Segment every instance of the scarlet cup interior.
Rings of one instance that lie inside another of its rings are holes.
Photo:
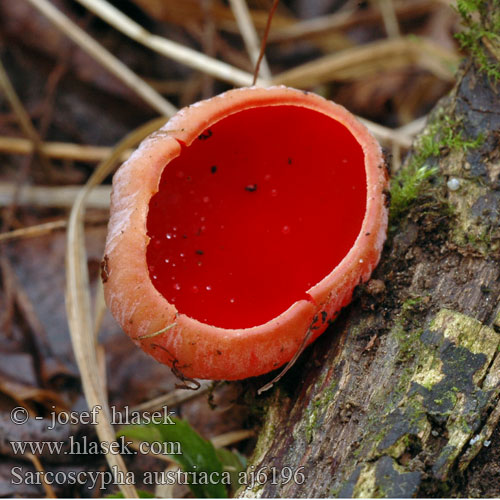
[[[331,272],[347,254],[359,234],[366,209],[366,175],[362,148],[347,128],[337,121],[317,111],[293,105],[253,107],[230,115],[209,127],[189,146],[183,146],[180,156],[169,162],[163,171],[158,192],[150,201],[147,228],[151,240],[146,251],[151,281],[158,291],[183,314],[205,323],[224,328],[247,328],[262,324],[276,317],[300,299],[312,300],[307,291]]]

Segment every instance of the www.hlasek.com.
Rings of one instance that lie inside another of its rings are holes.
[[[73,436],[69,436],[68,440],[64,441],[10,441],[11,448],[14,454],[19,455],[23,455],[27,452],[36,455],[50,454],[79,455],[99,455],[103,454],[122,455],[128,455],[147,454],[160,455],[164,454],[171,455],[182,455],[182,450],[180,442],[140,442],[136,444],[136,449],[132,449],[133,441],[127,441],[124,436],[119,437],[116,441],[110,442],[89,440],[86,435],[77,440]]]
[[[48,471],[36,472],[25,470],[20,465],[11,469],[12,476],[11,483],[15,485],[25,484],[32,485],[80,485],[92,490],[99,484],[99,489],[104,490],[111,485],[137,485],[136,474],[131,471],[125,473],[114,466],[111,471]],[[141,479],[142,484],[155,486],[160,485],[215,485],[220,484],[229,486],[231,482],[231,473],[227,471],[198,471],[195,465],[193,471],[172,470],[162,471],[145,471]],[[280,484],[283,486],[292,481],[297,484],[303,484],[306,478],[303,472],[304,466],[294,469],[290,467],[277,468],[264,466],[256,469],[252,465],[249,470],[240,472],[237,478],[238,485],[251,489],[259,485],[263,485],[269,482],[274,485]]]

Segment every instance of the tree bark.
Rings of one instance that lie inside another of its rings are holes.
[[[397,221],[393,220],[380,265],[367,285],[359,287],[350,306],[270,394],[263,426],[248,472],[262,472],[256,483],[238,492],[242,497],[405,497],[449,494],[458,491],[465,470],[491,435],[500,417],[500,265],[499,203],[500,199],[500,120],[499,87],[470,61],[461,71],[455,90],[434,109],[424,136],[434,138],[441,147],[438,155],[426,157],[426,165],[439,167],[439,173],[431,179],[408,211]],[[413,158],[422,155],[423,140],[414,145]],[[302,473],[286,482],[290,471]],[[442,142],[445,134],[453,134],[452,140]],[[410,168],[411,156],[404,168]]]

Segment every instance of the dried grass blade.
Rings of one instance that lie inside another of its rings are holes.
[[[105,0],[77,0],[84,6],[112,26],[132,39],[161,54],[188,66],[234,85],[245,86],[251,85],[253,76],[228,64],[205,55],[190,48],[171,41],[163,37],[152,34]]]
[[[358,116],[358,118],[381,143],[389,145],[396,144],[405,149],[410,148],[413,141],[412,136],[402,132],[397,129],[392,129]]]
[[[43,142],[39,144],[39,151],[45,156],[50,158],[71,160],[89,162],[98,162],[108,157],[111,152],[111,148],[103,146],[82,145],[70,143],[54,142]],[[34,152],[36,147],[34,142],[28,139],[13,137],[0,137],[0,152],[5,153],[28,155]],[[127,159],[130,155],[132,151],[128,150],[123,155],[121,159],[123,161]]]
[[[172,116],[177,110],[174,106],[158,93],[124,64],[86,33],[78,26],[47,0],[26,0],[33,6],[52,22],[52,23],[90,55],[141,97],[146,102],[154,109],[160,113],[167,116]]]
[[[8,183],[0,182],[0,206],[9,206],[15,198],[17,206],[36,206],[58,208],[67,208],[72,206],[79,193],[81,188],[78,186],[22,186],[19,190],[16,198],[16,185],[12,183]],[[87,206],[98,209],[107,209],[109,205],[110,186],[98,186],[88,195]]]
[[[226,447],[254,436],[256,432],[253,430],[244,429],[240,430],[232,431],[222,434],[216,436],[211,439],[212,444],[217,448]]]
[[[91,311],[91,303],[85,246],[83,221],[86,201],[91,190],[100,183],[110,174],[125,150],[136,145],[140,141],[164,123],[163,119],[158,119],[144,125],[127,136],[117,145],[110,157],[99,165],[77,196],[69,217],[67,234],[66,271],[66,306],[68,317],[68,322],[75,356],[80,372],[84,392],[88,406],[92,408],[100,406],[102,410],[98,412],[96,431],[100,440],[111,442],[115,440],[115,434],[111,425],[105,387],[99,377],[100,372],[94,328]],[[111,470],[126,473],[126,467],[121,455],[107,454],[106,458]],[[119,485],[124,497],[137,497],[137,493],[133,485]]]
[[[417,65],[432,72],[439,78],[449,81],[454,81],[454,67],[458,64],[459,58],[455,52],[444,49],[429,40],[407,38],[388,39],[350,48],[335,54],[328,55],[298,66],[275,76],[272,80],[274,84],[280,84],[303,88],[309,87],[333,80],[339,81],[366,78],[382,71]]]
[[[381,14],[379,10],[374,8],[363,10],[354,7],[347,9],[342,9],[341,11],[315,18],[301,21],[287,25],[283,24],[276,29],[270,36],[270,43],[285,42],[303,38],[315,37],[336,30],[342,30],[368,23],[373,23],[378,22],[381,18]],[[405,0],[399,0],[394,3],[395,12],[399,19],[403,19],[416,16],[427,13],[437,8],[440,4],[445,5],[446,0],[413,0],[409,2]]]
[[[67,220],[58,220],[52,222],[44,223],[36,225],[18,229],[8,232],[0,233],[0,244],[3,242],[18,239],[22,239],[35,237],[44,235],[65,228],[67,224]]]
[[[422,116],[396,129],[397,132],[408,135],[413,137],[422,132],[424,128],[428,118],[427,116]]]
[[[383,21],[386,32],[389,38],[395,38],[400,36],[400,32],[398,20],[395,10],[393,0],[377,0],[376,3],[377,3],[382,16]]]

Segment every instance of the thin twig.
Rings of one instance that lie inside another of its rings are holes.
[[[249,56],[253,66],[256,67],[258,62],[260,51],[260,44],[257,32],[254,25],[249,9],[245,0],[230,0],[230,4],[238,25],[241,35],[243,39]],[[264,80],[269,80],[271,77],[271,72],[265,56],[264,54],[260,66],[260,74]]]
[[[2,233],[0,233],[0,243],[13,240],[29,238],[36,237],[48,234],[58,230],[65,229],[67,222],[65,219],[56,221],[40,224],[11,231]]]
[[[265,30],[262,39],[260,53],[256,63],[254,72],[252,85],[255,85],[258,81],[259,70],[261,62],[264,56],[267,43],[268,36],[269,34],[273,16],[278,6],[279,0],[274,0],[273,4],[269,12]]]
[[[219,448],[226,447],[249,438],[255,436],[255,431],[251,430],[246,430],[242,429],[242,430],[231,431],[223,434],[218,435],[212,438],[211,441],[215,448]]]
[[[155,337],[177,326],[177,323],[173,322],[175,323],[170,324],[163,328],[153,333],[147,334],[142,335],[135,338],[137,340],[143,340]]]
[[[294,354],[294,356],[289,360],[285,366],[271,381],[267,383],[259,389],[258,388],[257,394],[259,395],[267,391],[273,387],[278,381],[282,379],[285,374],[293,367],[299,357],[307,346],[312,335],[313,331],[310,327],[306,333],[300,345]]]
[[[15,308],[16,290],[15,276],[11,271],[11,267],[8,260],[3,251],[0,250],[0,272],[2,279],[3,311],[0,311],[0,331],[4,332],[5,337],[11,337],[12,333],[12,327]]]
[[[77,0],[83,5],[106,22],[134,40],[159,53],[181,63],[222,80],[237,85],[250,85],[252,81],[252,75],[223,62],[207,56],[197,51],[159,36],[152,34],[105,0]],[[34,2],[38,0],[28,0]]]
[[[140,404],[132,408],[133,411],[154,411],[163,408],[164,406],[171,407],[175,406],[199,396],[207,392],[212,384],[212,381],[201,380],[199,389],[196,391],[188,391],[181,389],[176,389],[166,394]]]
[[[43,488],[45,492],[46,498],[58,498],[51,484],[47,481],[46,477],[46,473],[42,465],[40,459],[36,456],[29,452],[24,454],[30,459],[38,473],[40,473],[42,479],[41,480]]]
[[[67,64],[71,51],[64,51],[62,55],[63,62],[59,62],[49,75],[45,87],[45,97],[42,106],[42,111],[39,126],[39,133],[41,141],[44,140],[54,117],[55,107],[56,92],[59,84],[68,69]],[[52,180],[54,177],[54,173],[50,172]],[[42,142],[38,145],[41,146]]]
[[[54,353],[45,328],[37,314],[33,303],[24,287],[18,278],[11,264],[3,254],[0,258],[3,277],[11,286],[13,293],[13,298],[17,309],[28,327],[25,332],[26,336],[26,340],[31,346],[36,373],[38,381],[41,387],[47,387],[54,376],[64,373],[68,371],[66,366]]]
[[[13,86],[3,65],[0,60],[0,87],[16,116],[20,126],[24,133],[31,141],[33,145],[33,150],[39,156],[40,162],[47,172],[52,172],[52,166],[47,158],[45,157],[41,148],[41,139],[21,101],[17,95]]]
[[[87,162],[99,162],[109,156],[113,148],[102,146],[82,145],[70,143],[54,142],[41,142],[39,145],[39,150],[44,156],[56,159],[60,159]],[[0,152],[25,155],[32,154],[35,150],[35,144],[31,140],[22,138],[12,137],[0,137]],[[120,161],[125,161],[131,154],[132,150],[125,151]]]
[[[268,20],[270,1],[268,0],[253,0],[250,14],[254,25],[258,33],[264,32]],[[218,15],[217,24],[221,31],[236,35],[242,35],[237,24],[234,19],[234,14],[230,11],[227,15]],[[273,27],[285,27],[295,23],[297,19],[285,8],[281,12],[277,12],[274,16],[273,21]]]
[[[67,225],[67,219],[61,219],[53,221],[34,225],[0,233],[0,244],[5,242],[38,237],[47,235],[60,230],[64,230]],[[85,222],[86,224],[95,225],[102,225],[107,224],[109,218],[108,214],[96,212],[86,215]]]
[[[52,4],[47,0],[27,0],[28,2],[50,20],[52,23],[109,71],[113,74],[135,92],[154,109],[161,114],[168,116],[172,116],[177,110],[173,105],[164,98],[129,68],[90,36]]]

